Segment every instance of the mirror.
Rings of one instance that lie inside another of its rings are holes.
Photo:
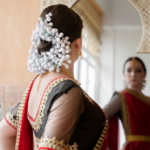
[[[100,59],[99,57],[100,65],[100,89],[99,104],[103,107],[109,102],[112,95],[114,91],[120,91],[124,88],[123,75],[123,65],[127,58],[131,57],[132,56],[137,56],[141,58],[144,62],[148,70],[146,80],[147,81],[145,89],[142,91],[148,96],[150,96],[149,90],[150,88],[150,54],[146,53],[136,53],[136,52],[140,48],[140,44],[142,37],[143,33],[147,32],[146,34],[150,33],[142,29],[142,24],[140,16],[137,10],[130,1],[126,0],[96,0],[96,1],[102,10],[103,11],[102,24],[102,28],[100,50]],[[121,149],[125,141],[124,131],[122,129],[121,131],[121,140],[120,147]],[[146,24],[146,28],[150,29],[149,22]],[[141,3],[144,2],[149,2],[142,0],[137,1]],[[144,5],[145,9],[147,12],[147,5]],[[131,0],[132,2],[136,2],[136,0]],[[149,46],[149,43],[147,43],[147,46]],[[148,53],[150,49],[147,49]],[[148,40],[150,39],[149,37]]]

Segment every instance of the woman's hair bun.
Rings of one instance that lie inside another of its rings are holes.
[[[68,63],[71,63],[70,57],[69,53],[71,52],[70,45],[73,41],[81,37],[82,25],[82,21],[78,15],[72,10],[66,6],[64,5],[52,5],[54,6],[50,6],[43,11],[36,26],[36,30],[33,31],[33,35],[31,39],[33,45],[30,50],[29,52],[28,63],[28,70],[33,73],[42,74],[43,74],[48,71],[52,72],[50,71],[56,70],[56,72],[60,72],[60,68],[63,64],[67,70],[69,67]]]

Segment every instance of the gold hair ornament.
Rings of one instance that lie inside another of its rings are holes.
[[[39,75],[39,80],[38,84],[37,91],[39,90],[39,86],[42,78],[43,77],[49,73],[51,73],[49,71],[44,74],[42,75]]]
[[[134,67],[136,62],[134,61],[136,61],[134,56],[132,59],[132,64]]]

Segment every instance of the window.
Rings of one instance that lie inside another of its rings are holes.
[[[99,92],[99,60],[98,60],[95,58],[88,52],[84,49],[82,49],[82,59],[79,59],[75,64],[75,77],[81,84],[81,86],[85,92],[87,92],[90,97],[95,101],[98,102],[99,100],[98,94]]]

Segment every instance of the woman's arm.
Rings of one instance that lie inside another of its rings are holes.
[[[115,115],[116,114],[121,110],[121,103],[119,95],[117,92],[115,92],[112,97],[110,101],[104,108],[105,109],[103,109],[106,114],[108,118],[108,119]]]
[[[121,108],[121,104],[120,97],[118,92],[115,92],[112,97],[109,103],[105,106],[104,110],[109,120],[109,132],[108,145],[108,149],[113,150],[115,149],[116,150],[118,149],[118,145],[119,131],[118,116],[122,121]]]
[[[67,94],[64,94],[60,97],[57,100],[52,107],[48,118],[47,123],[45,127],[44,133],[39,146],[39,150],[49,150],[52,148],[55,150],[58,148],[63,149],[64,149],[65,146],[68,147],[67,144],[69,144],[70,140],[75,128],[81,114],[84,110],[83,95],[82,90],[77,87],[73,87],[75,88],[70,89]],[[52,144],[46,144],[45,140],[48,141]],[[76,148],[72,145],[74,148],[72,149],[76,150]]]
[[[7,123],[5,119],[3,119],[0,124],[0,150],[15,150],[16,132],[17,133],[16,129],[15,129]]]
[[[16,131],[18,121],[17,120],[17,113],[19,105],[18,103],[14,108],[10,109],[12,110],[6,114],[5,119],[4,118],[0,124],[0,150],[15,150],[15,145],[17,130]]]

